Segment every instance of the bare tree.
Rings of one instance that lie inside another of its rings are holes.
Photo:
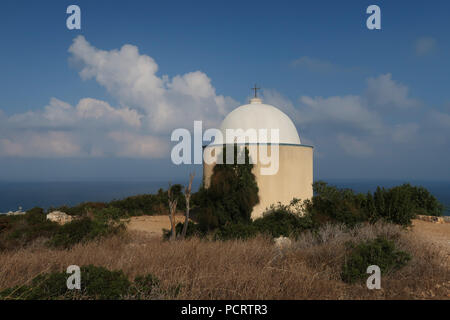
[[[187,187],[185,187],[185,191],[184,193],[186,201],[186,206],[185,221],[183,227],[182,233],[180,238],[183,239],[186,237],[187,230],[189,219],[190,201],[192,184],[195,174],[195,172],[191,173],[190,172],[189,183]]]
[[[171,241],[176,239],[176,233],[175,216],[177,204],[177,199],[174,195],[172,191],[172,187],[170,183],[169,185],[168,192],[169,216],[171,224],[171,234],[170,239]]]

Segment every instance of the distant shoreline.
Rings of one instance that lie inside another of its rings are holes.
[[[36,206],[46,209],[64,205],[73,206],[82,202],[92,201],[93,202],[107,202],[117,199],[121,199],[138,194],[155,193],[161,188],[166,189],[169,182],[159,181],[79,181],[27,182],[23,182],[0,182],[0,212],[5,213],[9,211],[17,211],[19,206],[26,210]],[[355,180],[323,179],[327,182],[340,188],[350,188],[357,192],[365,193],[369,191],[373,192],[378,185],[387,188],[407,182],[400,180]],[[450,181],[409,181],[414,185],[422,185],[438,198],[438,200],[446,206],[446,210],[445,215],[450,216]],[[195,179],[193,187],[195,191],[200,187],[201,179]],[[187,181],[172,181],[172,185],[178,183],[183,184]]]

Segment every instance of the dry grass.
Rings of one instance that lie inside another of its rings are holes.
[[[69,250],[59,250],[49,249],[38,243],[31,247],[14,252],[0,253],[0,290],[9,287],[25,283],[40,273],[61,270],[72,264],[81,265],[93,264],[111,269],[121,269],[132,279],[137,275],[152,273],[161,279],[164,289],[181,283],[182,289],[177,298],[182,299],[428,299],[450,299],[450,273],[448,257],[441,254],[433,244],[422,240],[395,226],[378,224],[374,226],[364,226],[351,233],[345,232],[344,228],[337,226],[326,226],[320,232],[320,240],[310,234],[305,234],[288,249],[281,252],[275,248],[271,240],[263,237],[245,241],[214,242],[197,239],[173,242],[165,242],[142,233],[132,232],[122,236],[116,236],[100,241],[77,245]],[[406,267],[395,274],[382,277],[382,290],[368,290],[364,284],[356,285],[347,285],[340,280],[340,272],[344,257],[345,241],[371,239],[381,234],[397,239],[400,248],[411,253],[414,258]]]

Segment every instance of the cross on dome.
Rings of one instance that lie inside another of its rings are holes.
[[[257,90],[261,89],[255,85],[257,84],[255,84],[254,88],[251,89],[254,90],[254,98],[257,98]]]
[[[257,90],[261,90],[260,89],[255,83],[255,86],[252,88],[250,89],[254,90],[254,96],[251,100],[250,98],[250,103],[253,104],[261,104],[262,102],[262,100],[261,99],[257,97]]]

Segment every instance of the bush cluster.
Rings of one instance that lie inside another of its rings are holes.
[[[271,208],[261,218],[251,221],[251,213],[254,206],[259,203],[258,188],[249,158],[248,148],[239,149],[234,145],[234,164],[226,164],[226,148],[223,148],[223,164],[218,164],[214,167],[209,188],[201,187],[199,191],[192,195],[191,218],[194,222],[189,222],[187,236],[204,236],[211,235],[216,239],[248,238],[260,234],[267,234],[273,237],[284,236],[295,236],[305,230],[311,230],[324,223],[342,223],[349,227],[353,227],[362,222],[374,222],[382,220],[408,227],[416,214],[422,214],[439,216],[443,214],[444,207],[427,189],[406,184],[388,189],[378,187],[374,193],[361,194],[349,189],[341,189],[320,181],[313,184],[314,195],[311,200],[301,201],[296,199],[288,206],[279,205]],[[58,247],[67,248],[76,243],[119,232],[123,227],[119,220],[135,215],[150,214],[166,214],[168,210],[168,196],[165,190],[161,189],[155,194],[138,195],[107,203],[97,202],[88,202],[69,207],[50,208],[47,212],[55,210],[62,211],[76,218],[73,222],[60,226],[46,219],[44,209],[34,207],[23,216],[0,216],[0,250],[26,245],[39,238],[50,239],[49,244]],[[178,202],[177,208],[185,211],[186,205],[182,185],[172,185],[172,191]],[[245,164],[237,164],[238,156],[245,156]],[[180,223],[176,226],[177,234],[181,233],[184,224]],[[164,237],[169,233],[165,230]]]
[[[124,218],[132,216],[164,214],[168,213],[168,199],[167,190],[160,188],[156,194],[144,194],[132,196],[119,200],[114,200],[110,202],[85,202],[71,207],[67,206],[53,207],[49,208],[46,212],[57,211],[61,211],[73,216],[82,216],[91,213],[107,209],[116,216]],[[183,187],[179,184],[172,185],[172,191],[177,200],[177,206],[178,210],[185,210],[186,206],[186,202],[183,193]]]
[[[48,208],[47,212],[58,211],[60,211],[72,216],[81,216],[85,215],[89,212],[95,211],[97,210],[101,210],[107,207],[108,205],[107,203],[99,202],[85,202],[71,207],[66,205],[57,207],[52,207]]]
[[[367,221],[372,222],[383,220],[404,226],[408,226],[416,214],[442,215],[444,208],[430,192],[422,187],[416,187],[409,184],[405,184],[388,189],[378,187],[374,193],[361,194],[349,189],[339,189],[324,182],[319,181],[313,184],[314,194],[311,202],[307,205],[309,211],[317,222],[337,222],[346,224],[348,226],[354,226],[358,223]]]
[[[296,237],[303,231],[316,229],[317,225],[312,218],[312,216],[302,207],[295,209],[300,200],[295,199],[287,206],[279,204],[271,208],[260,218],[254,220],[253,223],[259,233],[263,233],[268,234],[275,238],[282,236],[287,237]]]
[[[146,194],[133,196],[120,200],[111,201],[107,206],[119,209],[125,214],[129,216],[133,216],[147,214],[147,215],[160,214],[164,214],[168,212],[168,196],[167,191],[160,188],[156,194]],[[177,208],[183,211],[186,207],[186,202],[183,193],[183,188],[180,184],[176,184],[171,187],[172,192],[177,200]]]
[[[61,248],[69,248],[75,244],[118,233],[126,227],[121,223],[116,223],[109,221],[104,221],[85,217],[60,226],[48,242],[49,246]]]
[[[231,239],[246,239],[261,234],[265,234],[275,237],[283,236],[290,237],[296,237],[305,230],[313,230],[326,223],[339,223],[351,228],[361,223],[374,223],[380,220],[408,227],[416,214],[442,215],[443,207],[424,187],[417,187],[406,184],[388,189],[379,188],[373,193],[361,194],[349,189],[340,189],[321,181],[313,183],[314,197],[310,200],[302,201],[294,198],[290,205],[286,206],[279,204],[270,208],[261,218],[251,221],[250,216],[255,202],[250,200],[257,198],[257,187],[252,187],[256,183],[253,175],[247,174],[245,182],[240,178],[246,175],[232,176],[238,171],[230,165],[216,165],[209,189],[201,189],[196,195],[196,214],[193,214],[193,219],[196,223],[190,223],[188,230],[188,236],[196,235],[203,236],[209,235],[216,239],[226,240]],[[241,169],[251,173],[251,165],[246,166],[240,165]],[[181,232],[183,224],[179,223],[177,227],[177,233]],[[245,194],[249,197],[242,201]],[[243,192],[245,185],[248,191]]]
[[[43,209],[37,207],[27,211],[25,215],[17,216],[0,216],[0,250],[10,250],[25,246],[38,239],[44,240],[47,245],[54,247],[65,248],[69,248],[77,243],[94,239],[109,235],[116,234],[124,229],[124,224],[119,220],[120,216],[118,209],[112,208],[106,208],[96,211],[90,216],[86,215],[76,216],[74,220],[68,223],[61,225],[46,219],[46,215]]]
[[[252,172],[253,165],[249,160],[249,152],[247,148],[240,150],[234,144],[234,159],[233,164],[226,164],[226,148],[224,147],[222,152],[223,164],[216,164],[211,175],[210,184],[208,189],[201,187],[199,191],[192,197],[193,203],[197,206],[197,210],[193,211],[192,218],[197,221],[202,232],[209,232],[230,223],[235,224],[248,224],[251,220],[251,213],[254,206],[259,203],[258,188],[254,174]],[[245,160],[245,164],[237,164],[237,159],[242,156]]]
[[[233,222],[226,223],[213,230],[205,233],[199,225],[189,221],[188,232],[187,236],[195,236],[204,237],[208,235],[217,240],[245,239],[252,238],[259,234],[267,235],[275,238],[280,236],[291,237],[296,237],[302,232],[306,230],[312,230],[318,227],[311,217],[306,211],[303,206],[299,206],[300,202],[298,199],[294,199],[289,206],[280,204],[273,206],[260,218],[239,223]],[[177,234],[180,234],[184,223],[178,223],[176,227]],[[171,233],[166,229],[164,236],[167,240]]]
[[[373,240],[357,244],[349,244],[348,254],[345,259],[342,269],[341,277],[344,282],[353,283],[368,278],[367,269],[370,265],[376,265],[380,268],[382,276],[404,267],[411,258],[411,256],[406,252],[397,250],[393,241],[380,237]]]
[[[53,236],[58,229],[59,225],[46,219],[46,216],[42,208],[37,208],[37,207],[27,211],[25,215],[13,216],[0,215],[0,250],[13,249],[22,246],[27,245],[33,241],[40,238],[49,238]]]
[[[6,289],[0,292],[0,299],[44,300],[63,299],[98,299],[111,300],[127,298],[136,299],[143,299],[156,298],[165,292],[161,291],[160,280],[151,274],[136,277],[134,282],[129,281],[127,277],[122,270],[112,271],[105,268],[92,265],[80,267],[81,275],[81,290],[74,289],[70,291],[67,287],[67,279],[70,275],[64,272],[54,272],[40,275],[34,278],[29,285],[24,285]],[[176,290],[171,290],[171,292],[176,292]]]
[[[351,189],[339,189],[324,182],[320,181],[314,183],[313,186],[314,195],[311,201],[307,203],[307,208],[318,224],[333,222],[343,223],[349,226],[353,226],[361,222],[369,220],[364,208],[365,204],[365,196],[362,194],[355,194]]]
[[[65,206],[48,208],[47,213],[54,211],[62,211],[74,217],[73,221],[62,226],[46,219],[46,211],[38,207],[28,210],[24,216],[12,216],[0,215],[0,250],[13,249],[27,245],[33,241],[40,238],[50,240],[46,243],[55,247],[68,248],[77,243],[116,233],[125,228],[120,220],[134,215],[167,213],[167,193],[161,188],[157,194],[139,195],[108,203],[96,202],[90,202],[82,203],[72,207]],[[171,190],[178,199],[178,209],[185,209],[185,201],[181,185],[174,185]]]
[[[299,201],[300,200],[294,199],[289,206],[280,204],[273,206],[261,217],[247,223],[235,224],[227,224],[218,229],[214,236],[215,238],[220,240],[239,239],[247,239],[255,236],[259,234],[267,235],[274,238],[282,236],[295,238],[301,233],[307,230],[314,230],[317,226],[317,225],[309,214],[305,212],[303,208],[299,210],[294,210]]]

